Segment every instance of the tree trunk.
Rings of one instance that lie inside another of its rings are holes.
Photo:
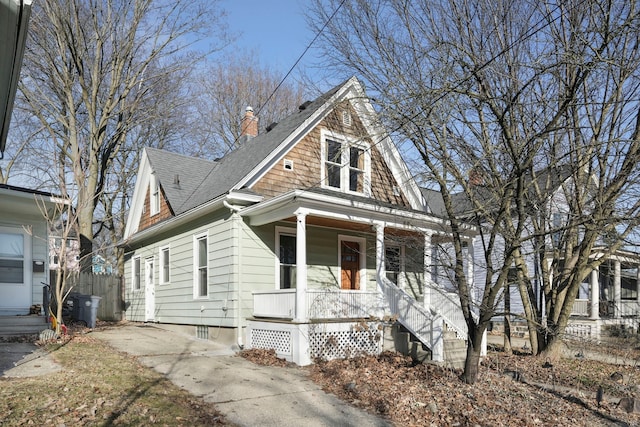
[[[466,384],[474,384],[477,379],[481,354],[481,347],[483,335],[486,328],[487,321],[469,331],[469,341],[467,347],[467,351],[462,379]]]
[[[510,312],[511,308],[510,303],[510,288],[508,284],[505,286],[504,309],[505,307],[504,326],[504,352],[508,355],[512,355],[511,334],[511,317]]]

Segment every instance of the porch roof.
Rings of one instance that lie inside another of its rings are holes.
[[[249,219],[250,226],[258,226],[288,219],[302,213],[312,216],[363,224],[372,225],[382,222],[388,227],[404,230],[424,232],[429,231],[435,234],[448,233],[449,225],[447,221],[437,216],[427,213],[384,203],[374,200],[318,188],[304,190],[295,190],[240,210],[242,216]],[[474,230],[470,227],[466,231],[470,234],[474,234]]]

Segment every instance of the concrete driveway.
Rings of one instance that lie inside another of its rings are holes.
[[[160,325],[128,323],[122,326],[92,332],[91,336],[105,341],[116,349],[136,356],[141,363],[154,369],[164,375],[175,384],[213,404],[231,422],[240,426],[262,426],[297,427],[302,425],[311,427],[332,426],[391,426],[388,422],[359,410],[324,392],[308,378],[304,370],[300,368],[263,367],[236,356],[233,350],[212,341],[200,340],[182,333],[164,328]]]
[[[57,371],[61,369],[48,353],[32,343],[20,342],[0,342],[0,376],[7,377],[29,377],[38,376]]]

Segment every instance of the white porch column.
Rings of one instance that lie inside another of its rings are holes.
[[[467,286],[469,287],[472,300],[472,302],[475,302],[475,297],[476,297],[475,293],[474,278],[474,239],[469,239],[467,245],[467,250],[466,257],[467,267],[465,273],[467,277]]]
[[[614,318],[621,318],[621,264],[619,260],[615,260],[614,263],[614,282],[613,280],[614,288]]]
[[[385,226],[384,222],[375,222],[374,225],[376,233],[376,281],[379,287],[379,291],[381,288],[383,279],[386,277],[385,252],[384,237],[384,230]]]
[[[637,265],[636,268],[637,272],[636,273],[636,296],[637,294],[636,303],[635,316],[639,316],[640,314],[640,265]]]
[[[424,307],[430,310],[431,304],[431,294],[433,285],[432,280],[432,233],[427,231],[424,235],[424,253],[423,257],[424,262],[423,271],[423,289]]]
[[[599,273],[598,268],[594,268],[590,274],[590,318],[595,320],[599,318],[599,302],[600,298],[599,277]]]
[[[297,224],[296,235],[296,306],[295,321],[302,322],[307,321],[306,293],[307,287],[307,265],[306,242],[306,218],[307,212],[301,210],[296,212],[296,220]]]

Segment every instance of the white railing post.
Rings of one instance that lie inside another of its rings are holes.
[[[382,281],[386,276],[385,254],[384,237],[384,230],[385,226],[384,222],[375,222],[376,240],[376,280],[378,285],[378,289],[381,291]]]
[[[599,273],[597,267],[591,271],[590,276],[590,283],[591,287],[590,291],[590,305],[591,309],[590,318],[594,320],[599,319],[599,306],[600,298],[599,277]]]
[[[614,278],[613,282],[614,288],[614,318],[620,318],[621,316],[621,264],[619,260],[614,260]]]
[[[427,310],[430,310],[432,302],[431,299],[432,288],[433,284],[431,279],[432,259],[432,233],[426,232],[424,235],[424,250],[423,261],[424,259],[423,273],[424,277],[423,278],[423,303]]]
[[[431,343],[430,343],[432,355],[432,360],[436,362],[444,362],[444,322],[442,316],[437,315],[432,318],[431,331]]]
[[[295,321],[304,322],[308,319],[307,312],[306,298],[307,282],[307,266],[306,243],[306,218],[307,212],[299,209],[296,213],[296,220],[297,224],[296,235],[296,305]]]

